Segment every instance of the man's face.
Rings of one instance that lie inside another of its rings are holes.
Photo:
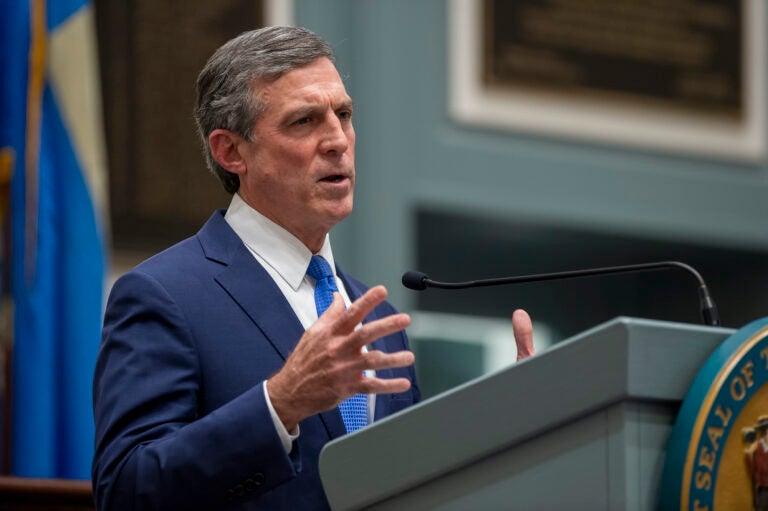
[[[244,155],[247,171],[240,176],[241,183],[239,193],[247,203],[295,235],[313,251],[319,250],[326,233],[337,223],[347,217],[352,209],[355,177],[354,160],[355,135],[352,123],[352,102],[333,63],[328,58],[320,58],[307,65],[287,72],[278,79],[259,88],[261,99],[266,102],[266,109],[255,123],[252,138],[255,142],[245,144]]]

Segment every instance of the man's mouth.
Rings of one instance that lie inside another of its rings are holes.
[[[341,174],[334,174],[328,176],[321,179],[321,181],[333,183],[337,183],[340,182],[345,179],[345,176]]]

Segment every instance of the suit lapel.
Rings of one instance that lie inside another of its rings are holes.
[[[238,253],[227,270],[218,276],[217,280],[252,319],[283,358],[287,358],[304,332],[303,327],[280,290],[266,271],[258,263],[244,245],[244,254]],[[339,410],[336,408],[319,414],[330,438],[335,438],[346,433]],[[251,263],[258,268],[254,270],[249,267]]]
[[[303,333],[303,327],[277,285],[224,220],[224,211],[216,211],[197,235],[206,258],[224,264],[223,270],[214,278],[258,327],[276,350],[286,359]]]
[[[226,222],[222,211],[215,213],[197,235],[207,258],[227,265],[215,279],[258,327],[270,343],[283,359],[286,360],[304,332],[304,328],[275,282]],[[339,410],[337,408],[318,414],[330,438],[335,438],[346,433]]]
[[[303,327],[277,285],[245,246],[241,245],[242,249],[236,251],[228,267],[215,280],[227,291],[232,298],[253,321],[283,358],[287,358],[304,332]]]

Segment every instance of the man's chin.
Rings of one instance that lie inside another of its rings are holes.
[[[330,204],[326,209],[324,215],[334,225],[344,220],[351,214],[353,207],[353,201],[351,197],[339,203]]]

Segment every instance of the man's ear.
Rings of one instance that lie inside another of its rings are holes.
[[[232,173],[240,175],[246,173],[246,163],[240,147],[246,142],[242,137],[230,131],[223,129],[216,129],[210,133],[208,140],[209,146],[213,157],[217,163],[228,171]]]

